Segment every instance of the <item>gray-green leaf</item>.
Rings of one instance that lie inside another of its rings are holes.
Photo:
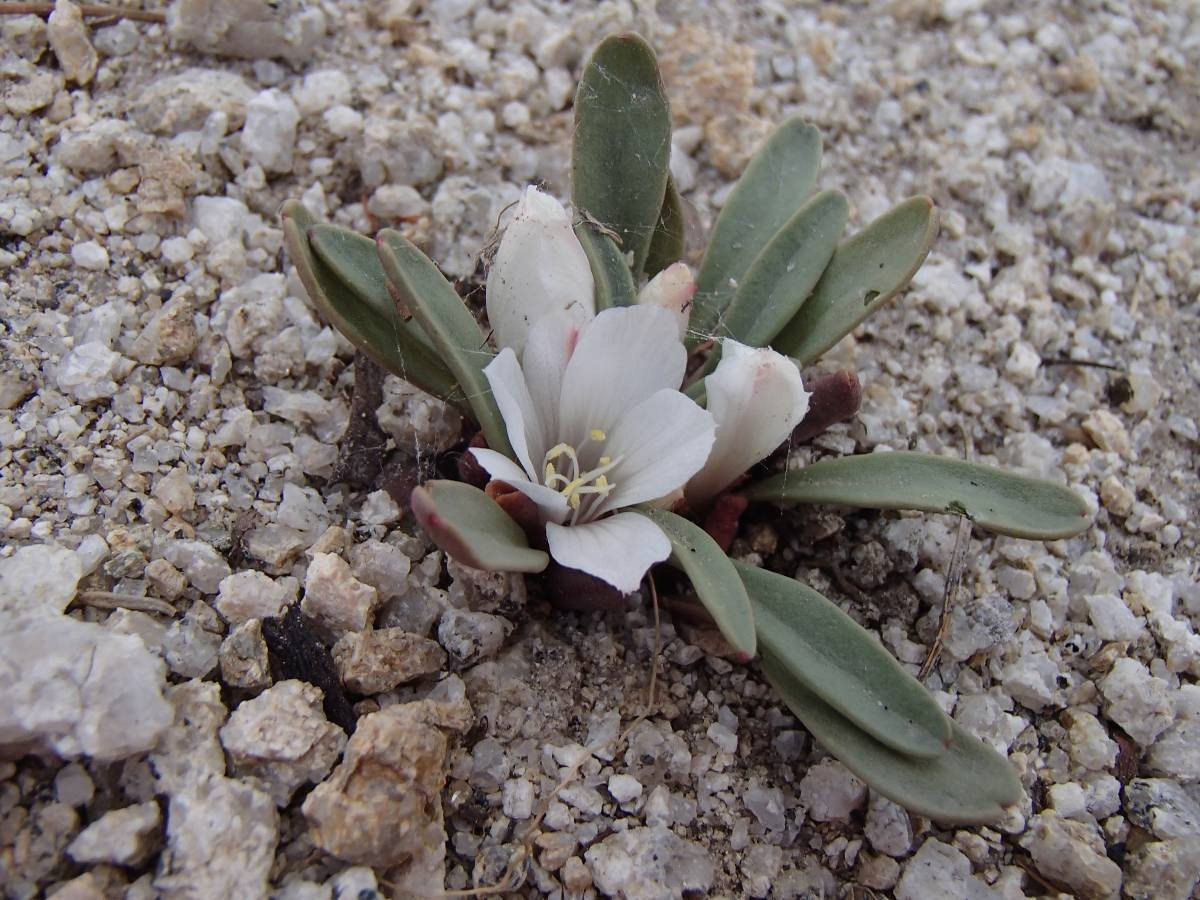
[[[287,201],[281,211],[281,221],[288,253],[310,298],[323,317],[359,349],[366,353],[384,368],[435,396],[464,405],[462,392],[452,375],[430,351],[426,343],[402,321],[393,302],[379,302],[379,297],[362,295],[363,283],[349,284],[314,251],[318,233],[326,226],[317,225],[299,201]],[[308,235],[311,230],[315,234],[312,242]]]
[[[932,758],[944,752],[950,739],[950,722],[931,696],[875,638],[824,596],[794,579],[736,562],[736,570],[748,589],[762,652],[769,651],[792,676],[857,726],[898,753],[913,757]]]
[[[811,363],[907,285],[926,257],[937,231],[935,209],[929,197],[920,196],[904,201],[882,215],[837,248],[811,296],[773,342],[774,347],[806,364]]]
[[[483,371],[493,355],[478,324],[452,287],[428,258],[399,232],[384,228],[377,237],[377,251],[388,281],[440,352],[445,363],[463,389],[490,448],[511,456],[511,450],[504,423]]]
[[[686,229],[682,201],[673,179],[669,174],[666,189],[644,270],[647,277],[652,277],[684,256]]]
[[[587,221],[575,225],[574,231],[583,248],[593,275],[596,312],[616,306],[628,306],[635,302],[636,290],[632,274],[624,255],[610,236],[600,231]]]
[[[498,504],[479,489],[461,482],[442,480],[432,480],[415,489],[411,496],[411,507],[415,517],[439,547],[459,562],[476,568],[494,571],[539,572],[546,568],[550,559],[545,552],[529,547],[526,536],[520,527]]]
[[[609,36],[597,46],[582,73],[575,100],[575,128],[572,157],[573,202],[576,208],[619,234],[621,251],[633,253],[632,271],[643,270],[664,198],[669,163],[671,123],[669,103],[664,90],[652,48],[636,33]]]
[[[944,824],[980,824],[994,822],[1005,815],[1006,808],[1020,802],[1024,791],[1009,762],[957,724],[951,722],[952,738],[947,750],[936,758],[924,759],[901,754],[872,738],[807,689],[770,650],[763,648],[762,669],[791,710],[823,746],[874,789],[914,813]]]
[[[665,510],[650,508],[636,510],[660,527],[671,542],[673,559],[689,578],[698,596],[729,643],[747,660],[756,654],[755,620],[747,592],[731,560],[705,531],[693,522]]]
[[[767,140],[751,160],[724,204],[713,227],[711,238],[697,278],[697,289],[690,326],[692,334],[688,344],[693,345],[713,333],[740,280],[765,246],[800,208],[812,189],[820,164],[821,140],[819,131],[798,117],[784,122]]]
[[[1088,527],[1092,518],[1081,496],[1073,490],[1051,482],[961,460],[908,451],[896,451],[829,459],[795,470],[788,471],[754,484],[745,492],[749,499],[828,504],[874,509],[909,509],[968,516],[976,525],[993,532],[1029,539],[1055,539],[1073,536]]]

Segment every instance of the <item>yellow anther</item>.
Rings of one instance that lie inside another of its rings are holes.
[[[595,441],[602,441],[606,440],[606,433],[602,430],[594,427],[590,432],[590,438]]]
[[[606,493],[611,489],[606,476],[602,474],[595,481],[595,487]]]
[[[605,456],[600,457],[598,462],[600,466],[607,466],[611,464],[611,457]]]

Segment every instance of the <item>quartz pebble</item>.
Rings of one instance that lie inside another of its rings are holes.
[[[301,785],[321,781],[341,754],[347,740],[341,729],[327,721],[321,708],[323,696],[320,689],[300,681],[289,680],[279,682],[237,707],[219,733],[221,741],[238,772],[252,776],[262,784],[278,806],[283,807],[289,803],[293,794]]]
[[[866,800],[867,786],[840,763],[830,759],[821,762],[809,769],[800,783],[799,790],[801,800],[813,821],[822,822],[845,819]]]
[[[377,591],[353,577],[349,566],[341,557],[327,553],[316,553],[310,563],[307,571],[304,597],[300,605],[304,613],[335,633],[358,632],[369,627],[378,599]]]
[[[675,891],[706,891],[711,887],[714,876],[714,864],[706,851],[697,844],[679,837],[663,826],[635,828],[610,836],[590,847],[584,856],[596,887],[609,896],[622,896],[635,900],[648,900]]]
[[[1039,872],[1070,887],[1082,898],[1103,898],[1115,896],[1120,890],[1122,879],[1121,868],[1106,856],[1104,844],[1094,827],[1087,823],[1063,819],[1053,812],[1043,812],[1033,819],[1021,844],[1028,849]]]
[[[158,804],[152,801],[109,812],[82,831],[67,848],[67,853],[77,862],[82,864],[109,863],[128,866],[139,866],[157,849],[161,818]]]
[[[295,602],[298,592],[298,585],[295,579],[290,577],[275,579],[261,572],[249,570],[231,574],[221,579],[218,586],[218,596],[214,604],[216,609],[226,621],[232,624],[241,624],[253,619],[276,618],[284,614],[288,606]]]
[[[332,653],[342,683],[352,692],[366,695],[379,693],[428,674],[437,673],[446,663],[446,654],[437,642],[393,628],[386,628],[345,634],[333,646]]]

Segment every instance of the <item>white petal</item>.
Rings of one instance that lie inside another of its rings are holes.
[[[539,467],[547,445],[548,433],[539,416],[529,392],[523,372],[512,349],[506,347],[483,369],[506,427],[507,435],[518,460],[524,467],[528,478],[539,480]],[[537,459],[532,459],[531,450],[537,454]]]
[[[791,359],[768,348],[752,348],[728,339],[722,343],[722,357],[715,371],[706,380],[707,406],[717,423],[715,442],[705,467],[687,484],[686,497],[694,506],[702,504],[732,483],[751,466],[776,450],[807,413],[810,394],[804,390],[799,369]]]
[[[664,388],[677,389],[682,381],[686,364],[686,352],[677,335],[677,326],[671,314],[660,308],[651,306],[631,306],[604,310],[585,326],[563,376],[558,433],[560,439],[577,447],[593,428],[609,432],[624,411]]]
[[[563,374],[576,346],[583,325],[587,321],[581,313],[559,312],[541,318],[531,327],[522,359],[522,368],[531,399],[541,422],[546,443],[538,448],[530,447],[531,458],[534,464],[540,464],[546,452],[553,443],[557,443],[559,406]]]
[[[682,262],[677,262],[657,273],[641,290],[637,299],[638,304],[658,306],[668,310],[676,319],[679,332],[679,338],[682,342],[686,337],[692,301],[696,290],[696,284],[686,264]]]
[[[505,455],[487,448],[469,448],[471,453],[492,479],[504,482],[523,493],[537,504],[542,515],[547,521],[560,522],[564,520],[570,511],[567,501],[562,494],[542,484],[530,481],[520,467]]]
[[[511,347],[519,354],[524,347],[530,327],[544,315],[576,306],[589,317],[594,313],[594,282],[587,258],[571,227],[570,217],[554,197],[529,186],[519,205],[516,215],[505,231],[488,274],[486,304],[490,324],[498,347]]]
[[[679,391],[664,389],[627,411],[612,429],[604,452],[620,462],[607,476],[615,488],[594,514],[659,498],[683,486],[704,464],[713,445],[715,424],[713,416]]]
[[[667,558],[671,551],[670,542],[657,525],[637,513],[627,512],[586,524],[573,526],[547,525],[547,539],[551,556],[562,565],[583,571],[605,581],[624,593],[631,593],[636,589],[650,566]]]

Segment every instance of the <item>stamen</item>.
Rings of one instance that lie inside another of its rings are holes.
[[[606,433],[602,430],[594,427],[590,432],[590,438],[595,441],[602,441],[606,440]]]
[[[610,456],[600,456],[596,468],[580,473],[578,449],[564,442],[556,445],[547,452],[544,458],[544,482],[547,487],[556,488],[564,497],[573,511],[572,524],[585,514],[584,499],[592,497],[606,498],[614,488],[607,478],[607,473],[615,467],[616,463]],[[592,428],[580,447],[592,441],[604,441],[608,437],[602,429]],[[569,474],[565,474],[559,470],[558,460],[564,457],[570,461]],[[586,508],[595,508],[596,503],[589,503]]]

